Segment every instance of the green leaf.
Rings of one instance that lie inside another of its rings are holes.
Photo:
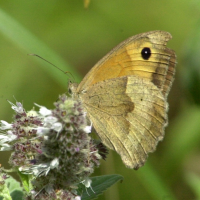
[[[28,194],[31,190],[32,188],[32,186],[31,182],[32,178],[31,180],[30,175],[28,175],[24,174],[19,171],[18,170],[18,174],[20,177],[23,187]]]
[[[11,193],[12,200],[23,200],[23,196],[24,196],[23,192],[18,190],[16,190]]]
[[[0,200],[22,200],[23,195],[23,191],[22,187],[21,187],[19,182],[14,179],[14,178],[10,176],[10,177],[5,180],[5,184],[3,190],[1,190],[1,194],[0,195],[1,195]]]
[[[11,196],[10,195],[9,188],[8,190],[7,184],[2,184],[4,185],[0,185],[0,200],[12,200]]]
[[[89,178],[92,180],[91,187],[87,188],[81,183],[79,185],[79,195],[81,196],[81,200],[90,200],[95,199],[101,194],[108,188],[110,187],[117,182],[123,180],[123,177],[120,175],[115,174],[113,175],[108,175],[93,177]]]

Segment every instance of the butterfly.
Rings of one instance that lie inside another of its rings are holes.
[[[68,85],[72,91],[74,98],[79,99],[82,103],[87,115],[103,144],[109,148],[116,151],[120,155],[122,160],[127,167],[137,169],[145,164],[149,153],[155,151],[158,142],[162,140],[164,136],[164,130],[168,123],[167,113],[168,107],[167,97],[174,79],[176,60],[176,56],[174,51],[166,47],[167,43],[172,37],[169,32],[159,31],[152,31],[133,36],[121,43],[112,50],[104,57],[88,72],[79,85],[72,83]]]

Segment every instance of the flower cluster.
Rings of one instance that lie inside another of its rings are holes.
[[[17,102],[15,106],[12,102],[9,102],[15,112],[13,124],[10,124],[4,121],[1,121],[0,148],[1,151],[12,150],[12,153],[9,162],[13,168],[22,173],[27,174],[32,176],[32,191],[27,195],[27,199],[57,199],[78,200],[82,198],[77,194],[78,183],[84,183],[93,172],[95,167],[99,166],[101,158],[105,158],[107,152],[102,143],[97,142],[90,137],[88,133],[91,133],[91,125],[86,118],[86,114],[82,106],[81,102],[73,99],[65,95],[66,94],[60,96],[57,102],[55,102],[55,110],[49,110],[43,106],[35,105],[39,107],[39,111],[33,110],[26,112],[21,103]]]

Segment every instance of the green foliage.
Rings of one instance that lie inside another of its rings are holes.
[[[90,200],[95,199],[100,195],[107,189],[119,181],[123,181],[123,177],[120,175],[103,175],[105,176],[91,177],[92,182],[91,186],[87,188],[81,183],[79,185],[79,196],[80,194],[82,200]],[[10,176],[7,180],[6,178],[6,183],[2,189],[0,191],[1,191],[0,196],[0,200],[22,200],[23,198],[23,190],[19,183],[15,179]],[[19,172],[18,172],[20,176],[22,183],[23,186],[26,191],[28,194],[31,190],[30,185],[30,180],[28,175],[24,175]]]
[[[85,187],[81,182],[79,185],[79,195],[81,196],[81,200],[90,200],[95,199],[100,195],[107,189],[117,182],[123,180],[123,177],[120,175],[103,175],[105,176],[91,177],[92,183],[90,187]]]
[[[27,194],[30,193],[31,189],[32,189],[31,180],[32,180],[30,175],[23,174],[19,171],[18,170],[18,174],[21,180],[21,184],[22,182],[23,187]]]
[[[14,178],[10,176],[10,177],[5,180],[5,183],[4,188],[5,189],[1,190],[0,195],[0,200],[22,200],[23,194],[23,188],[21,187],[19,182],[14,179]]]

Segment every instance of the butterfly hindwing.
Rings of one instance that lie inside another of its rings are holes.
[[[144,79],[139,78],[136,76],[127,76],[118,78],[106,80],[95,84],[88,89],[81,97],[90,119],[93,123],[93,125],[103,143],[120,154],[125,165],[131,168],[137,168],[143,165],[146,160],[148,153],[155,150],[157,142],[163,138],[164,131],[167,121],[166,110],[167,112],[167,104],[162,94],[154,84]]]

